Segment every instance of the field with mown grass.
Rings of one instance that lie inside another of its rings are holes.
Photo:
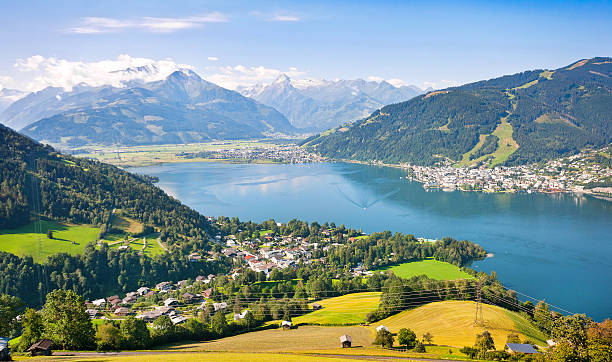
[[[426,275],[430,278],[440,280],[473,279],[473,276],[467,273],[462,271],[456,266],[452,264],[429,258],[421,261],[409,262],[385,267],[377,269],[376,271],[383,271],[390,270],[397,276],[404,278],[408,278],[420,275]]]
[[[264,362],[275,361],[298,362],[354,362],[354,359],[334,357],[316,356],[280,353],[247,353],[213,352],[185,353],[162,353],[122,352],[126,355],[114,355],[113,353],[103,356],[96,355],[86,356],[58,356],[33,358],[17,356],[13,359],[17,361],[25,360],[48,361],[105,361],[128,362],[142,361],[161,362],[205,361],[228,362],[240,361],[251,362]]]
[[[431,303],[414,309],[402,312],[375,323],[370,326],[373,332],[378,325],[386,325],[395,334],[402,328],[408,328],[414,331],[419,338],[427,331],[433,335],[433,344],[461,347],[473,345],[477,334],[481,333],[485,330],[490,332],[494,340],[496,348],[500,349],[504,346],[508,334],[513,333],[519,334],[521,340],[528,339],[539,345],[546,345],[546,337],[540,332],[527,320],[519,314],[496,306],[483,304],[483,312],[484,326],[475,326],[474,322],[476,307],[476,303],[471,301],[445,301]]]
[[[367,314],[377,309],[380,301],[381,292],[365,292],[361,293],[354,293],[314,302],[321,305],[322,309],[297,317],[292,320],[294,324],[298,324],[303,323],[310,324],[327,325],[358,324],[364,321]]]
[[[274,329],[253,332],[211,341],[181,344],[163,348],[165,349],[187,351],[217,351],[240,352],[255,352],[315,350],[324,349],[333,349],[341,347],[339,337],[344,334],[350,335],[353,340],[353,346],[371,347],[374,335],[369,329],[359,326],[336,327],[322,326],[308,326],[304,325],[290,330]]]
[[[16,229],[8,229],[0,230],[0,250],[15,254],[20,256],[31,255],[36,262],[41,262],[45,260],[47,256],[62,252],[73,254],[82,253],[86,244],[89,242],[97,240],[100,228],[87,225],[74,225],[64,224],[49,220],[41,220],[41,233],[35,233],[35,223],[33,222]],[[47,238],[47,230],[52,230],[53,234],[53,239]]]

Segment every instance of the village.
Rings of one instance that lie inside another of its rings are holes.
[[[263,147],[255,147],[233,148],[232,147],[188,153],[188,152],[177,153],[177,156],[187,159],[199,158],[217,160],[223,160],[262,161],[297,164],[298,163],[304,163],[323,162],[324,158],[312,153],[306,151],[305,149],[294,144],[284,144],[280,145],[272,145]]]
[[[463,190],[463,191],[549,193],[571,192],[580,193],[591,193],[583,185],[598,182],[612,177],[612,168],[591,161],[592,157],[602,150],[588,150],[575,155],[546,162],[509,167],[503,166],[488,168],[483,165],[479,167],[457,167],[450,165],[432,167],[408,165],[401,165],[409,169],[407,179],[413,180],[423,183],[424,189],[439,188],[445,191]],[[607,191],[595,189],[595,192],[600,191]]]

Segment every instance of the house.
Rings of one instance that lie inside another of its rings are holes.
[[[94,309],[87,309],[86,312],[89,316],[92,320],[93,319],[97,317],[99,313],[98,310]]]
[[[164,306],[169,307],[173,307],[178,306],[179,302],[177,299],[173,298],[169,298],[164,301]]]
[[[184,302],[188,303],[192,303],[197,301],[200,299],[200,295],[194,294],[187,292],[181,296]]]
[[[181,287],[186,284],[187,280],[182,280],[180,281],[179,281],[174,285],[180,288]]]
[[[203,301],[197,308],[198,310],[202,310],[206,309],[207,301]]]
[[[384,330],[389,331],[388,327],[384,326],[385,325],[381,325],[377,327],[376,330],[378,332],[382,330]]]
[[[114,313],[117,316],[126,316],[130,314],[130,310],[128,308],[124,307],[120,307],[115,310]]]
[[[183,316],[179,315],[175,315],[170,318],[172,323],[175,325],[181,324],[186,322],[187,320],[187,318]]]
[[[244,310],[243,312],[239,314],[235,313],[234,315],[234,319],[235,321],[239,320],[244,319],[244,318],[246,315],[248,311],[249,310]]]
[[[157,310],[160,314],[161,315],[172,315],[176,314],[176,312],[175,308],[167,306],[163,306],[165,307],[161,307],[157,308]]]
[[[136,316],[137,319],[141,319],[145,321],[146,322],[152,322],[162,315],[160,311],[158,310],[152,310],[154,311],[149,311]]]
[[[159,283],[156,285],[156,289],[157,289],[160,291],[167,291],[171,289],[171,283],[166,281],[164,282]]]
[[[150,288],[146,287],[140,287],[137,291],[138,294],[142,296],[143,296],[150,292]]]
[[[122,301],[122,300],[117,297],[117,298],[110,299],[108,302],[109,303],[114,307],[123,302]]]
[[[203,258],[196,252],[194,252],[188,255],[188,260],[191,262],[196,262],[201,260]]]
[[[321,305],[317,303],[313,303],[312,306],[312,310],[315,311],[322,309],[322,306]]]
[[[352,340],[351,336],[347,335],[343,335],[341,336],[340,337],[340,341],[343,349],[344,348],[351,348],[352,342]]]
[[[209,288],[205,290],[200,293],[203,297],[207,299],[210,298],[212,291],[212,290],[213,289]]]
[[[530,344],[508,343],[506,343],[506,347],[508,348],[509,353],[513,353],[512,354],[516,353],[531,354],[535,354],[540,353]]]
[[[27,350],[27,352],[30,352],[32,356],[49,356],[53,353],[52,352],[53,341],[52,341],[48,339],[42,339],[31,345]]]
[[[137,297],[133,295],[129,295],[131,296],[126,296],[122,301],[123,304],[130,304],[134,303],[137,299]]]
[[[292,328],[292,322],[290,321],[282,321],[281,324],[281,328],[284,330],[288,330]]]
[[[12,360],[10,354],[10,350],[8,345],[10,339],[5,337],[0,337],[0,361],[8,361]]]
[[[92,301],[92,303],[93,305],[99,308],[104,306],[106,304],[106,300],[103,298]]]
[[[213,303],[213,305],[215,312],[219,310],[223,309],[223,310],[227,308],[227,303],[225,302],[222,302],[218,303]]]

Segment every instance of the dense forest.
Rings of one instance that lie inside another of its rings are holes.
[[[340,127],[333,132],[310,140],[304,145],[316,153],[332,158],[393,163],[406,162],[419,165],[432,165],[441,160],[457,161],[477,144],[480,135],[487,135],[487,143],[478,151],[477,157],[492,153],[496,147],[492,133],[505,115],[513,130],[512,137],[520,146],[506,161],[507,166],[539,161],[574,153],[586,147],[603,147],[612,142],[612,64],[611,58],[592,58],[553,71],[535,70],[428,93],[405,102],[386,106],[365,119]]]
[[[211,232],[211,227],[205,217],[174,199],[152,184],[148,178],[132,174],[111,165],[61,154],[50,147],[42,145],[7,128],[0,125],[0,229],[14,228],[30,222],[30,214],[38,211],[41,215],[55,220],[78,224],[104,225],[113,209],[121,209],[126,215],[160,231],[162,239],[171,244],[179,240],[190,240],[203,247],[208,240],[207,233]]]

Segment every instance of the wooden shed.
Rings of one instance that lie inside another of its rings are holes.
[[[312,306],[312,310],[315,311],[322,309],[322,306],[321,305],[317,303],[313,303]]]
[[[52,341],[48,339],[41,339],[35,343],[27,349],[27,352],[30,352],[32,356],[49,356],[53,353],[52,352],[53,341]]]
[[[285,330],[288,330],[292,328],[292,322],[290,321],[282,321],[281,324],[281,328]]]
[[[352,340],[351,336],[347,335],[343,335],[341,336],[340,337],[340,341],[343,349],[344,348],[350,348],[352,344]]]

